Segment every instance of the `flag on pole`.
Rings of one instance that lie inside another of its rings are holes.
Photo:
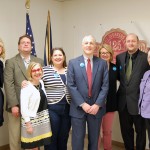
[[[50,58],[52,47],[52,39],[51,26],[50,17],[50,13],[48,10],[47,22],[46,31],[45,40],[44,55],[44,62],[45,66],[48,65],[49,65],[50,59],[52,58]]]
[[[29,15],[30,14],[26,13],[26,33],[29,37],[30,36],[32,43],[31,44],[32,46],[31,55],[38,56],[36,55],[35,46],[34,39],[31,26],[30,23]]]

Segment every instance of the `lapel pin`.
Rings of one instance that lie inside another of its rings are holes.
[[[59,74],[58,73],[54,73],[54,77],[57,78],[59,77]]]
[[[84,67],[86,65],[84,63],[80,63],[80,67]]]
[[[118,70],[117,69],[114,65],[113,70],[114,71]]]

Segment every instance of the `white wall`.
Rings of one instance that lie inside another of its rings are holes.
[[[81,43],[82,39],[84,35],[90,34],[94,35],[98,42],[101,42],[103,34],[113,28],[119,28],[126,31],[127,33],[131,33],[131,32],[135,33],[139,36],[140,40],[146,40],[150,47],[150,40],[149,42],[150,36],[150,16],[147,14],[150,14],[150,8],[149,10],[150,1],[146,0],[109,0],[74,0],[70,1],[63,2],[63,46],[68,53],[67,54],[68,58],[72,58],[82,54]],[[116,113],[113,129],[113,140],[117,141],[122,142],[122,137],[121,137],[119,121],[118,117],[118,113]]]
[[[50,10],[51,16],[51,21],[53,32],[52,30],[53,38],[53,45],[56,46],[62,46],[62,4],[53,0],[31,0],[31,3],[29,12],[32,29],[34,36],[36,51],[38,56],[42,58],[43,58],[44,52],[43,53],[44,47],[44,43],[46,28],[48,10]],[[5,44],[6,50],[6,58],[9,58],[13,56],[18,52],[17,48],[17,44],[19,36],[25,34],[26,22],[26,15],[25,0],[14,0],[12,1],[8,0],[2,1],[4,0],[0,0],[0,36],[3,40]]]
[[[82,53],[81,46],[81,41],[84,35],[89,34],[91,34],[95,36],[98,42],[99,41],[100,42],[102,37],[106,31],[110,30],[112,28],[120,28],[128,33],[133,32],[139,35],[139,38],[147,40],[149,45],[150,45],[149,38],[150,40],[150,29],[149,31],[150,22],[149,20],[150,18],[148,14],[150,13],[149,7],[150,1],[146,0],[131,0],[133,1],[127,0],[74,0],[70,1],[67,1],[63,3],[63,44],[66,50],[72,52],[67,55],[70,57],[74,57]]]
[[[44,43],[46,28],[48,10],[50,10],[51,16],[51,23],[53,31],[53,46],[62,46],[62,4],[53,0],[31,0],[31,4],[29,13],[33,34],[34,34],[35,46],[38,57],[42,58],[43,60],[44,50]],[[0,0],[0,38],[2,38],[4,42],[6,50],[6,59],[10,58],[17,54],[18,52],[17,46],[18,40],[18,39],[21,35],[25,34],[26,22],[26,15],[25,0]],[[5,120],[4,124],[0,129],[0,146],[7,144],[8,144],[8,139],[7,114],[5,111],[4,117],[5,115]]]
[[[44,43],[48,9],[50,10],[51,14],[52,35],[53,39],[53,47],[58,46],[63,47],[66,52],[67,60],[82,54],[81,45],[81,41],[84,35],[91,34],[95,36],[98,42],[100,42],[104,33],[112,28],[120,28],[128,33],[133,32],[139,35],[140,40],[147,40],[150,47],[150,29],[149,31],[150,23],[149,18],[150,10],[149,8],[150,4],[149,0],[97,0],[72,0],[64,2],[58,2],[54,0],[31,0],[30,17],[31,24],[34,35],[36,51],[39,57],[43,58],[44,52]],[[17,44],[19,36],[25,33],[25,15],[26,11],[25,6],[25,0],[0,0],[0,36],[3,40],[5,44],[6,50],[6,59],[14,56],[17,52]],[[3,127],[0,127],[0,146],[8,143],[7,117],[5,113],[5,122]],[[118,118],[117,114],[114,121],[113,140],[123,142],[120,134]]]

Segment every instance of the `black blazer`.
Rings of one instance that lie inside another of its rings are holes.
[[[3,63],[0,59],[0,126],[2,126],[4,121],[3,112],[4,100],[4,96],[3,92],[1,88],[3,87],[3,80],[4,82],[3,75]]]
[[[118,70],[118,80],[120,81],[120,85],[118,90],[117,93],[118,106],[118,110],[121,111],[126,107],[127,107],[128,111],[131,115],[138,115],[138,103],[140,90],[139,86],[142,78],[145,72],[149,69],[149,65],[147,59],[147,54],[139,50],[138,49],[138,53],[136,58],[135,63],[133,67],[133,70],[129,81],[127,81],[125,71],[125,65],[126,67],[125,61],[127,52],[122,53],[117,56],[116,59],[116,63]]]
[[[109,75],[109,89],[107,97],[106,108],[106,112],[112,112],[117,110],[117,100],[116,96],[117,84],[117,68],[115,64],[111,63],[110,62]]]

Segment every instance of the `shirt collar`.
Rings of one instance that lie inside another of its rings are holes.
[[[24,60],[29,60],[30,61],[31,60],[30,56],[30,54],[28,58],[23,57],[20,53],[21,58]]]
[[[137,57],[139,50],[136,51],[136,52],[132,54],[132,59],[135,59]],[[127,57],[129,58],[130,55],[127,51]]]
[[[85,61],[87,61],[87,59],[90,59],[92,62],[93,56],[88,57],[84,55],[83,56]]]

